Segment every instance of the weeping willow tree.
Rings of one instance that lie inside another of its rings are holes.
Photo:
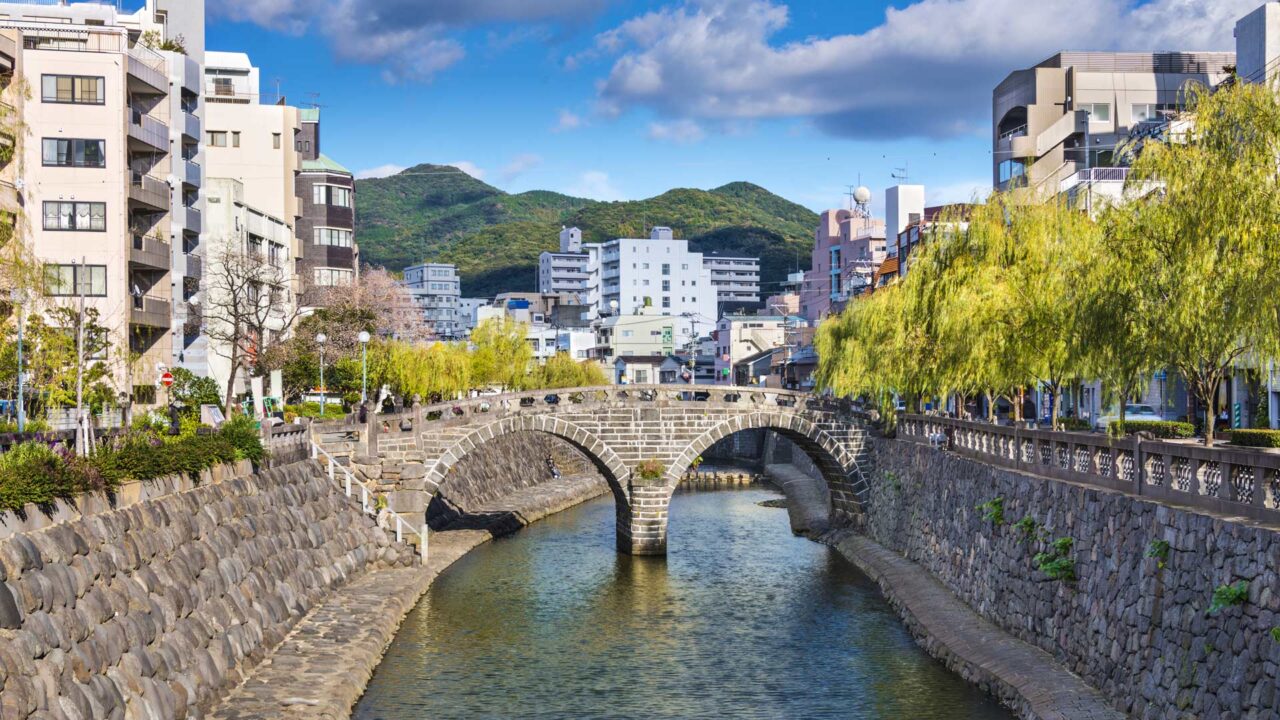
[[[472,380],[477,386],[486,385],[498,386],[505,390],[519,390],[527,387],[530,368],[533,360],[532,349],[526,337],[527,326],[508,316],[486,320],[478,324],[471,334],[471,342],[473,346],[471,373]]]
[[[1114,234],[1117,271],[1135,280],[1125,295],[1137,320],[1127,327],[1161,364],[1177,369],[1204,412],[1205,444],[1213,443],[1214,402],[1220,387],[1237,363],[1275,357],[1280,343],[1280,192],[1280,104],[1274,87],[1239,82],[1215,92],[1194,87],[1187,92],[1194,124],[1166,145],[1148,146],[1135,161],[1126,186],[1131,201],[1111,210],[1107,225]]]
[[[819,382],[838,393],[873,397],[883,413],[891,416],[900,397],[913,409],[923,399],[955,396],[962,408],[966,397],[984,395],[991,415],[997,398],[1008,398],[1019,420],[1026,390],[1040,385],[1058,398],[1067,382],[1077,375],[1084,344],[1076,339],[1082,324],[1074,279],[1088,262],[1088,248],[1095,247],[1098,230],[1088,217],[1056,201],[1037,204],[1017,204],[997,195],[984,205],[959,207],[934,221],[925,244],[914,250],[906,278],[851,303],[843,314],[824,323],[818,332]],[[1055,423],[1059,403],[1054,403]]]
[[[458,398],[473,387],[471,354],[464,343],[450,343],[414,344],[392,340],[373,342],[369,349],[370,378],[377,384],[390,386],[394,395],[410,398],[416,395],[428,402]]]
[[[544,364],[536,368],[531,375],[527,385],[531,388],[546,388],[550,389],[600,386],[609,384],[608,378],[599,364],[592,362],[576,362],[568,353],[560,352],[546,360]]]

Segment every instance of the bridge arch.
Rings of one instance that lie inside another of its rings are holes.
[[[450,448],[440,456],[427,472],[428,486],[432,495],[446,482],[453,467],[469,454],[499,436],[520,432],[539,432],[559,437],[583,453],[603,475],[620,506],[628,502],[627,483],[630,471],[625,462],[595,434],[569,421],[549,415],[521,415],[501,418],[478,427],[451,444]]]

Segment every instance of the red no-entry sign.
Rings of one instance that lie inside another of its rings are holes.
[[[174,375],[170,372],[166,371],[161,375],[160,380],[161,384],[166,388],[171,387],[174,383]]]

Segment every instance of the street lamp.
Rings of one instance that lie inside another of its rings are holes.
[[[11,290],[11,300],[18,309],[17,328],[17,418],[18,433],[25,432],[24,383],[24,370],[23,341],[25,306],[28,300],[26,291],[17,287]]]
[[[371,338],[370,332],[365,331],[361,331],[358,336],[358,340],[362,347],[362,387],[361,400],[362,404],[367,403],[367,345]]]
[[[320,403],[320,414],[323,419],[325,414],[326,404],[326,389],[324,377],[324,350],[327,337],[324,333],[320,333],[315,336],[315,341],[319,347],[320,373],[320,392],[321,396]]]

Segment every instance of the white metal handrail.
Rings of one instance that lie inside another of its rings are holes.
[[[378,512],[370,503],[371,491],[367,483],[358,479],[347,467],[337,463],[333,456],[313,441],[311,445],[313,459],[318,459],[322,454],[326,460],[328,476],[332,481],[337,482],[335,468],[341,470],[344,475],[342,485],[346,497],[351,497],[353,493],[353,484],[359,486],[362,512],[377,519]],[[419,528],[398,513],[387,508],[387,513],[394,521],[396,542],[404,542],[403,536],[406,532],[419,538],[419,550],[424,566],[427,562],[429,529],[425,521]]]

